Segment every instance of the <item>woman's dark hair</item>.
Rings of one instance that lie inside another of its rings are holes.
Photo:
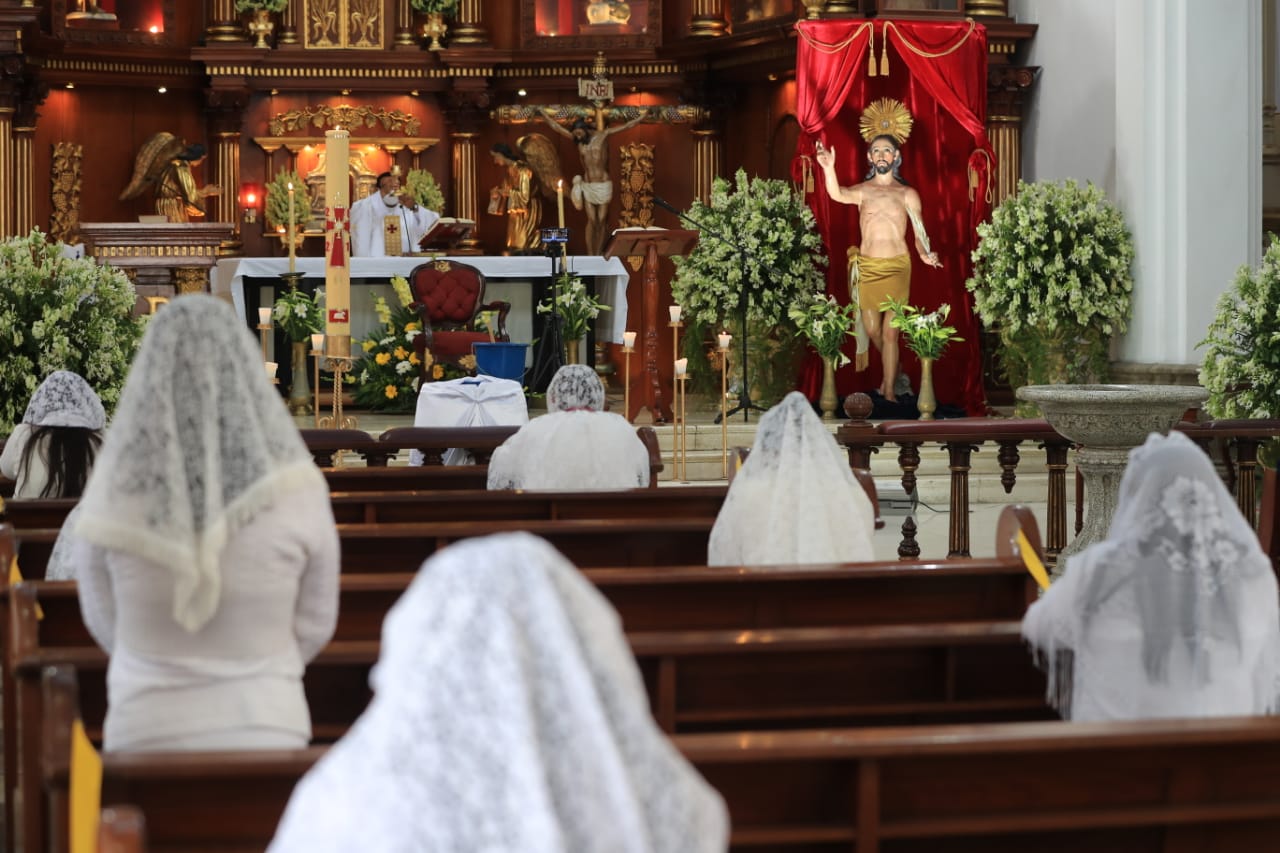
[[[43,444],[47,461],[48,481],[38,498],[77,498],[81,496],[101,442],[101,431],[77,427],[37,426],[32,428],[31,434],[22,454],[21,465],[23,470],[30,470],[33,453],[38,452],[38,446]]]

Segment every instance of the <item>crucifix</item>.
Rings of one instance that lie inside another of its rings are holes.
[[[579,94],[591,105],[505,106],[495,111],[495,118],[502,124],[518,124],[541,120],[558,133],[575,142],[580,155],[583,173],[572,178],[571,199],[577,209],[585,210],[587,220],[586,237],[587,254],[598,255],[602,253],[608,232],[608,213],[613,194],[613,184],[608,165],[608,137],[644,122],[669,123],[687,123],[701,120],[705,114],[701,108],[684,105],[644,107],[636,106],[608,106],[614,99],[613,83],[608,77],[605,55],[597,53],[592,70],[593,77],[579,79]]]

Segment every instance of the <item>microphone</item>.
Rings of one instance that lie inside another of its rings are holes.
[[[658,206],[674,214],[678,217],[682,217],[684,214],[659,196],[655,195],[652,200]]]

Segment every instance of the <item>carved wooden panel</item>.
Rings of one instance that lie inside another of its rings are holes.
[[[83,144],[60,141],[53,146],[50,186],[52,209],[49,232],[54,239],[68,243],[76,242],[73,238],[79,230],[79,217]]]
[[[337,49],[382,50],[386,45],[387,22],[385,0],[302,0],[303,14],[303,47],[311,49]]]
[[[653,206],[655,170],[654,147],[645,143],[630,143],[620,147],[621,165],[619,184],[621,208],[618,227],[649,227],[654,225]],[[643,264],[643,256],[634,256],[627,259],[633,270],[639,270]]]

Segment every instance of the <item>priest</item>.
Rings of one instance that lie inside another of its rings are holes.
[[[440,217],[439,213],[420,206],[410,192],[401,192],[399,175],[390,172],[384,172],[378,176],[376,191],[351,206],[352,254],[357,257],[378,257],[408,255],[418,250],[418,244]]]

